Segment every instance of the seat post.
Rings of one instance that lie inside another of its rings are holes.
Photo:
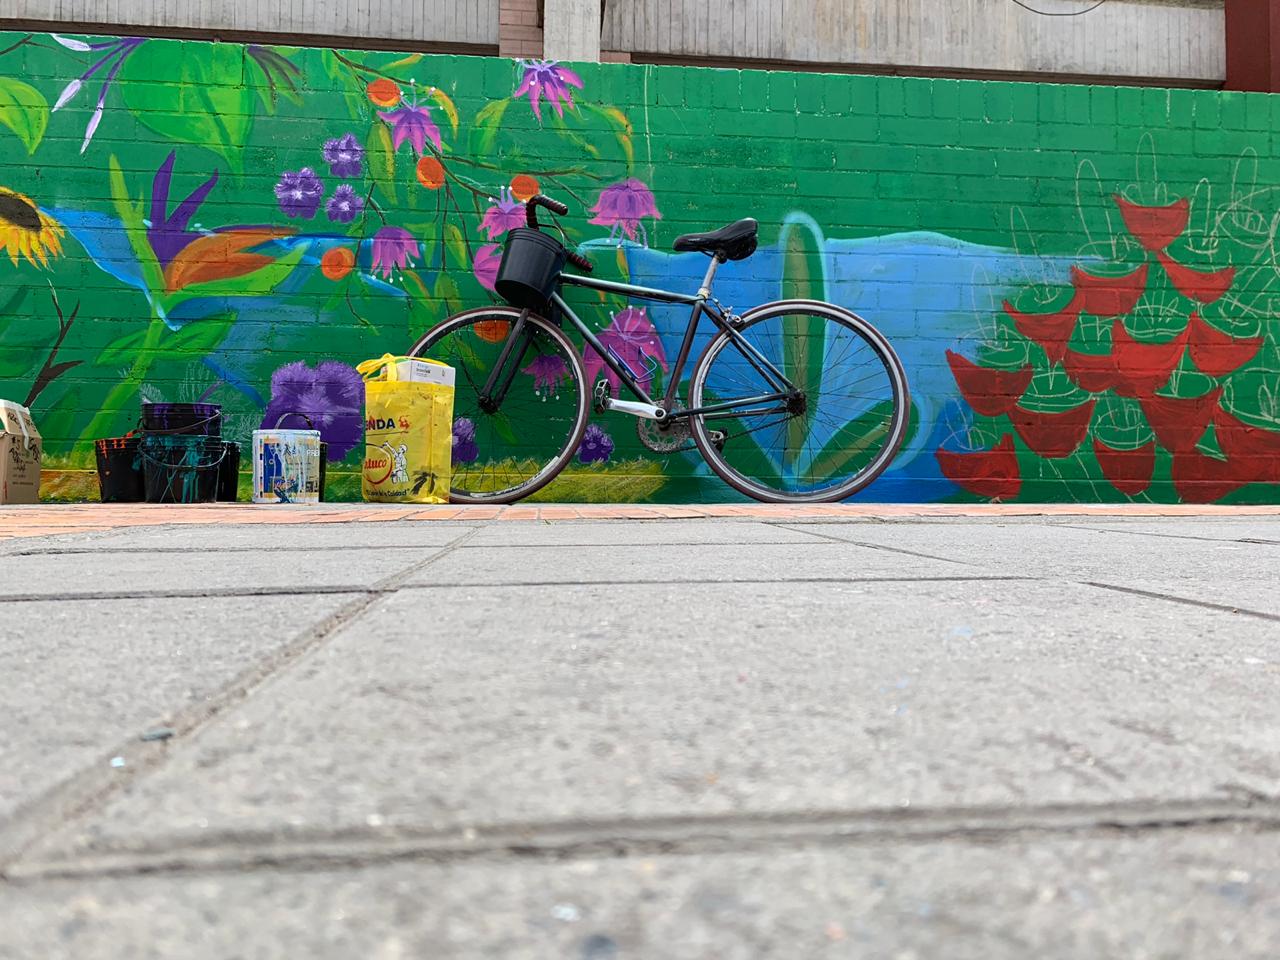
[[[710,297],[712,281],[720,265],[721,261],[718,255],[713,254],[703,281],[697,293],[698,297],[704,300]]]

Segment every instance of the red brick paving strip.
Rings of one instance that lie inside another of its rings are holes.
[[[684,518],[777,520],[874,518],[895,519],[956,517],[981,518],[1025,516],[1148,517],[1190,517],[1280,516],[1280,506],[1076,505],[839,504],[796,506],[757,504],[707,505],[552,505],[472,506],[357,505],[339,508],[332,505],[302,506],[257,506],[246,504],[169,505],[44,504],[36,506],[0,507],[0,539],[102,531],[139,526],[221,524],[274,524],[492,520],[553,522],[557,521],[634,519],[653,520]]]

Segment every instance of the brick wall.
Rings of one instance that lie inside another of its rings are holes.
[[[124,41],[0,34],[0,247],[0,397],[30,400],[48,442],[51,494],[91,491],[91,440],[128,431],[144,398],[220,402],[230,434],[242,440],[280,405],[306,400],[324,407],[334,493],[351,496],[360,455],[359,386],[349,368],[364,358],[403,350],[435,322],[463,306],[486,302],[507,213],[532,183],[574,207],[565,225],[607,276],[694,290],[706,262],[698,255],[672,255],[672,238],[750,214],[762,223],[758,254],[724,269],[717,293],[736,308],[783,295],[825,298],[864,314],[890,337],[909,371],[914,397],[912,434],[894,467],[864,495],[879,500],[1275,501],[1280,498],[1280,322],[1275,294],[1279,98],[1267,95],[583,64],[541,77],[536,89],[513,60]],[[564,499],[713,499],[727,495],[693,455],[652,456],[638,443],[633,420],[610,414],[597,421],[612,443],[607,460],[575,465],[547,495]],[[684,319],[674,309],[648,306],[638,350],[658,368],[674,359]],[[577,298],[596,328],[608,328],[625,303]],[[622,184],[654,204],[622,208],[608,191]]]
[[[540,58],[543,52],[543,35],[538,8],[539,0],[500,0],[499,13],[499,51],[501,56],[517,58]]]

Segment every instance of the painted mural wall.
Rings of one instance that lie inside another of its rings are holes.
[[[893,340],[912,378],[914,424],[901,456],[863,500],[1280,502],[1280,96],[534,62],[122,38],[0,33],[0,312],[0,396],[32,405],[48,447],[46,490],[53,496],[93,496],[92,439],[128,432],[144,399],[222,403],[227,434],[237,439],[295,409],[318,413],[330,456],[330,493],[355,498],[363,445],[359,360],[403,350],[452,311],[489,302],[504,232],[523,221],[522,200],[539,190],[571,204],[567,228],[605,277],[694,291],[706,264],[702,255],[670,253],[673,237],[751,215],[761,222],[760,252],[721,271],[716,294],[737,309],[784,295],[828,299],[864,314]],[[731,497],[693,454],[649,455],[626,416],[603,415],[568,472],[541,494],[544,499],[672,501]],[[686,319],[681,311],[583,292],[576,304],[634,369],[667,370]]]

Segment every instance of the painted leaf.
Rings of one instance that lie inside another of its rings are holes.
[[[1230,267],[1217,271],[1205,273],[1179,264],[1163,252],[1157,255],[1159,261],[1177,290],[1184,296],[1205,305],[1214,303],[1224,295],[1232,286],[1235,276],[1235,269]]]
[[[1190,205],[1188,199],[1182,199],[1169,206],[1144,206],[1128,202],[1121,195],[1115,195],[1115,200],[1127,228],[1145,249],[1151,252],[1158,252],[1164,250],[1185,231],[1188,225]]]
[[[1129,496],[1139,495],[1149,487],[1154,473],[1156,446],[1153,441],[1134,449],[1117,449],[1107,445],[1095,437],[1093,448],[1100,467],[1108,482],[1120,492]]]
[[[1189,326],[1172,340],[1164,343],[1148,343],[1136,340],[1129,334],[1122,318],[1116,317],[1113,322],[1112,343],[1112,356],[1120,382],[1116,385],[1128,388],[1118,391],[1124,396],[1147,397],[1168,382],[1174,369],[1178,366],[1186,347],[1189,331]]]
[[[816,408],[821,401],[817,389],[823,381],[822,374],[826,349],[825,336],[828,326],[822,318],[795,311],[783,317],[782,372],[795,383],[804,385],[809,391],[809,403]],[[784,225],[780,240],[784,253],[782,288],[782,299],[825,300],[825,277],[821,240],[807,223],[792,222]],[[795,417],[787,420],[787,440],[784,452],[784,468],[793,467],[801,454],[809,431],[804,418]]]
[[[457,265],[461,267],[466,267],[472,262],[467,253],[465,241],[458,227],[451,223],[445,223],[445,243],[447,251]]]
[[[434,297],[445,305],[445,309],[451,312],[457,311],[461,304],[461,294],[455,281],[446,274],[442,274],[437,277],[434,287]]]
[[[1100,317],[1112,317],[1128,314],[1132,312],[1145,291],[1149,274],[1149,266],[1144,264],[1131,273],[1119,276],[1099,276],[1087,273],[1075,266],[1070,269],[1077,296],[1074,302],[1081,312]]]
[[[225,231],[201,237],[180,250],[165,270],[165,290],[171,293],[190,285],[242,276],[263,268],[274,261],[274,257],[264,254],[248,252],[248,248],[260,245],[274,239],[293,235],[292,230],[273,228],[244,228]]]
[[[1066,352],[1067,344],[1073,333],[1081,311],[1080,298],[1078,294],[1065,309],[1049,314],[1027,314],[1016,310],[1008,300],[1004,301],[1003,308],[1021,334],[1041,346],[1051,364],[1061,362]]]
[[[385,70],[390,71],[415,65],[422,60],[424,55],[420,53],[414,53],[404,57],[387,65]]]
[[[395,181],[395,153],[391,136],[386,124],[375,120],[368,139],[367,157],[370,175],[385,198],[393,204],[397,202],[397,189]]]
[[[1015,371],[1004,371],[985,368],[973,363],[958,353],[948,350],[946,356],[954,377],[964,398],[975,411],[984,416],[998,416],[1006,413],[1013,408],[1026,390],[1035,371],[1029,363]]]
[[[1204,435],[1217,409],[1222,390],[1218,388],[1200,397],[1154,397],[1140,398],[1141,407],[1160,444],[1176,454],[1194,449]]]
[[[975,495],[991,499],[1015,497],[1021,489],[1021,477],[1017,456],[1012,436],[1007,433],[991,451],[955,452],[939,449],[934,453],[943,474],[954,483]]]
[[[881,451],[891,428],[894,406],[891,401],[884,401],[875,405],[837,431],[807,468],[811,475],[833,477],[850,475],[868,466]]]
[[[230,331],[236,319],[236,313],[228,313],[221,316],[210,317],[189,323],[170,337],[165,345],[165,351],[176,355],[195,356],[203,356],[218,346]]]
[[[135,257],[138,261],[144,279],[151,291],[163,288],[163,276],[158,261],[147,237],[147,229],[143,216],[144,203],[140,196],[136,201],[129,194],[122,169],[116,157],[112,155],[109,159],[109,181],[113,205],[119,217]]]
[[[189,299],[200,297],[233,297],[263,295],[272,292],[298,265],[308,251],[310,244],[300,243],[291,252],[252,272],[239,276],[188,284],[171,295],[167,302],[171,306]]]
[[[1184,502],[1204,504],[1215,502],[1250,482],[1252,478],[1241,471],[1233,460],[1220,460],[1191,449],[1175,453],[1172,461],[1171,474],[1175,490]]]
[[[0,76],[0,125],[7,127],[23,142],[29,156],[34,154],[46,131],[50,112],[47,100],[33,87],[17,79]]]
[[[443,90],[433,87],[429,91],[430,98],[439,105],[449,119],[454,136],[456,136],[459,128],[459,116],[455,104]]]
[[[121,337],[110,343],[100,354],[97,359],[97,364],[107,366],[124,363],[131,360],[133,352],[141,347],[147,335],[147,329]]]
[[[1236,337],[1219,330],[1206,322],[1194,311],[1190,319],[1190,331],[1189,350],[1192,359],[1198,369],[1210,376],[1219,377],[1229,374],[1250,361],[1258,352],[1265,340],[1262,336],[1243,338]]]
[[[255,97],[253,87],[243,82],[245,47],[231,44],[203,44],[150,41],[137,49],[126,61],[120,85],[125,104],[141,123],[166,139],[204,146],[222,157],[236,173],[243,172],[243,151],[253,120]]]
[[[479,158],[489,155],[501,126],[502,118],[513,100],[506,98],[491,102],[478,112],[472,124],[471,145],[471,153]]]
[[[1063,362],[1063,368],[1069,379],[1078,386],[1091,393],[1098,393],[1113,389],[1118,385],[1121,379],[1114,360],[1111,354],[1098,355],[1066,350]]]
[[[1221,450],[1231,461],[1240,464],[1243,472],[1262,482],[1280,483],[1280,431],[1267,430],[1240,420],[1219,407],[1213,415],[1216,439]]]
[[[584,112],[596,115],[604,119],[613,130],[615,138],[623,150],[628,168],[634,164],[633,132],[632,125],[624,113],[616,107],[602,107],[589,103],[581,103],[580,106]]]
[[[1069,456],[1076,451],[1085,439],[1096,401],[1090,400],[1077,407],[1061,412],[1051,413],[1028,410],[1017,406],[1009,414],[1009,418],[1018,434],[1032,451],[1041,457],[1057,459]]]

